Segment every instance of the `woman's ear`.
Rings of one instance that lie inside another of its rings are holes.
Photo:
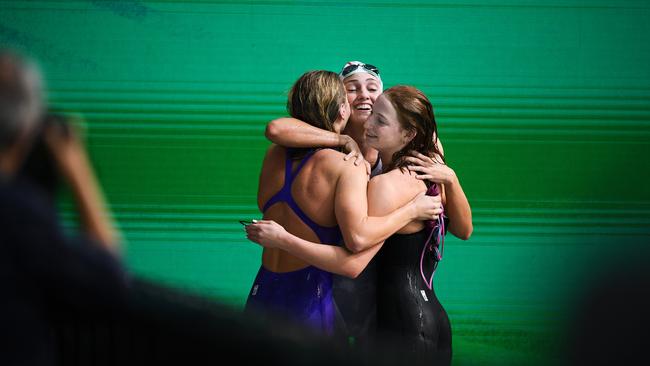
[[[411,130],[404,130],[402,136],[403,143],[406,145],[407,144],[411,142],[417,135],[417,130],[413,129],[409,129]]]
[[[346,120],[348,119],[351,111],[350,110],[349,104],[346,102],[342,103],[341,103],[339,107],[339,118]]]
[[[339,105],[339,107],[338,116],[336,121],[334,121],[334,125],[333,126],[336,132],[339,133],[344,129],[350,116],[351,110],[350,112],[349,104],[347,103],[343,103]]]

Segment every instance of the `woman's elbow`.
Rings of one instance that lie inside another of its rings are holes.
[[[265,131],[265,136],[268,140],[273,141],[277,141],[278,137],[281,136],[282,132],[282,128],[280,126],[280,121],[276,119],[277,120],[273,120],[267,124]]]
[[[356,279],[360,274],[363,270],[364,269],[357,266],[350,265],[352,266],[346,266],[340,274],[351,279]]]
[[[455,236],[462,240],[469,240],[470,237],[473,232],[473,226],[474,225],[470,224],[469,225],[458,232]]]
[[[373,245],[367,239],[360,235],[353,235],[350,239],[345,242],[346,247],[352,252],[354,253],[358,253],[368,248]]]

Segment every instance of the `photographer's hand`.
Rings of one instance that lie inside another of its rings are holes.
[[[45,141],[74,195],[81,219],[88,234],[95,239],[105,248],[115,254],[120,255],[117,234],[111,219],[110,214],[105,205],[103,196],[78,132],[72,125],[49,125],[45,131]]]

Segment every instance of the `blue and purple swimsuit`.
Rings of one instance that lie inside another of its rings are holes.
[[[293,271],[280,273],[271,271],[261,266],[253,284],[246,303],[245,312],[253,311],[284,319],[291,320],[325,334],[332,334],[334,329],[334,307],[332,295],[332,274],[312,266]],[[339,227],[324,227],[319,225],[306,215],[291,195],[291,187],[294,180],[304,165],[315,152],[315,150],[309,151],[302,159],[296,169],[292,172],[292,166],[295,150],[287,149],[284,185],[263,207],[263,212],[276,203],[283,202],[287,204],[301,220],[314,231],[321,243],[337,245],[342,242],[342,237]]]

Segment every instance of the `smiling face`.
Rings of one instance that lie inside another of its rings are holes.
[[[344,83],[348,99],[351,109],[350,123],[362,126],[372,113],[374,103],[382,91],[380,82],[374,77],[367,73],[356,73],[344,79]]]
[[[404,129],[398,119],[397,111],[385,96],[380,95],[377,99],[371,116],[367,120],[365,124],[366,133],[365,140],[367,145],[377,150],[383,155],[391,156],[396,152],[401,150],[412,138],[408,131]]]
[[[411,151],[416,151],[429,157],[442,156],[435,143],[434,136],[438,137],[436,121],[434,117],[432,104],[423,92],[412,86],[398,85],[386,90],[377,100],[372,114],[366,124],[366,144],[378,150],[384,166],[384,171],[389,171],[395,168],[405,168],[409,162],[405,159]]]

